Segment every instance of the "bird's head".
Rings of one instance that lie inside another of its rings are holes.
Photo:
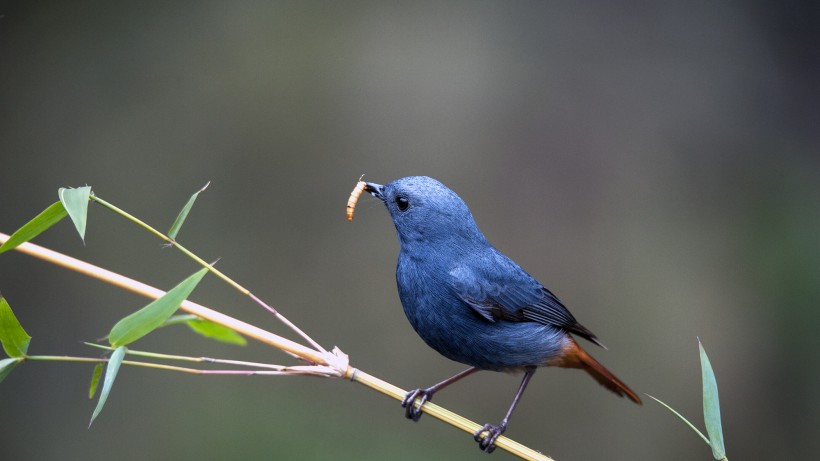
[[[385,185],[366,182],[365,191],[384,202],[394,222],[402,248],[413,244],[435,245],[443,242],[462,243],[469,241],[483,241],[484,237],[479,230],[466,204],[458,195],[435,179],[423,176],[413,176],[395,180]]]

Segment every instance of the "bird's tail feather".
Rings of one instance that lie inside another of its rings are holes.
[[[574,340],[570,339],[570,343],[564,347],[564,353],[560,360],[553,363],[548,363],[548,365],[570,368],[579,368],[584,370],[588,373],[599,383],[608,389],[620,396],[625,396],[634,402],[640,405],[642,402],[638,395],[633,391],[624,383],[578,345]]]

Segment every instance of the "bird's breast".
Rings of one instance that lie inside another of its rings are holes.
[[[531,365],[540,365],[559,354],[568,337],[566,332],[552,326],[529,322],[490,321],[480,315],[464,302],[453,288],[447,268],[425,263],[416,256],[400,257],[396,275],[399,294],[405,313],[413,328],[428,345],[446,357],[465,364],[489,370],[504,370]]]

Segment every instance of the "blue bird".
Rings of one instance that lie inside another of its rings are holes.
[[[394,223],[400,244],[396,275],[399,296],[408,320],[424,342],[447,358],[471,366],[466,370],[431,387],[410,391],[402,402],[407,418],[418,421],[422,414],[421,407],[443,388],[479,370],[504,371],[524,371],[524,377],[509,409],[499,425],[486,424],[473,435],[481,449],[489,453],[495,449],[495,441],[506,429],[511,415],[538,366],[548,366],[583,369],[606,388],[639,404],[641,400],[634,392],[579,346],[571,333],[604,347],[594,334],[578,322],[557,297],[513,261],[493,247],[478,228],[465,202],[455,193],[437,180],[428,177],[416,176],[402,178],[384,185],[366,182],[364,190],[385,203]]]

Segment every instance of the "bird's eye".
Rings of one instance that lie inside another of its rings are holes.
[[[408,197],[401,196],[397,196],[395,200],[399,210],[403,212],[407,210],[410,204],[408,199],[406,198]]]

